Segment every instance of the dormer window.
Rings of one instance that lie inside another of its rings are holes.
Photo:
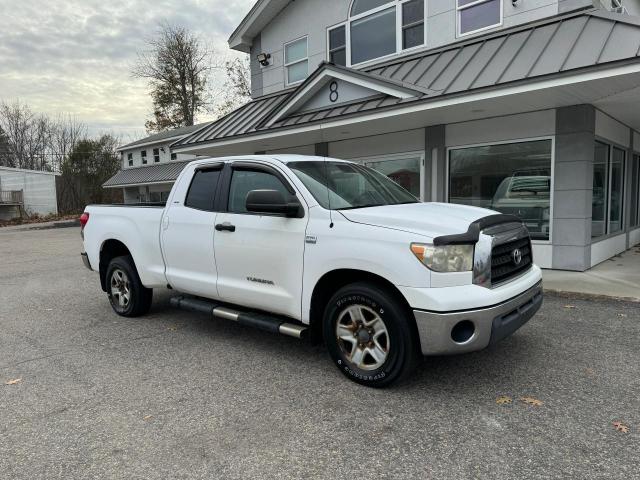
[[[406,50],[425,45],[425,6],[426,0],[353,0],[350,10],[349,21],[343,26],[338,26],[328,30],[329,60],[339,65],[351,66],[396,54]],[[341,63],[342,51],[339,47],[339,36],[340,32],[344,32],[344,52],[345,62]]]

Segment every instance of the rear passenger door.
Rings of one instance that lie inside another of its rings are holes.
[[[161,229],[163,253],[166,267],[166,276],[172,287],[179,291],[209,298],[217,298],[217,269],[214,251],[214,242],[216,218],[216,197],[221,176],[223,164],[196,167],[191,183],[184,198],[173,198],[163,218]]]

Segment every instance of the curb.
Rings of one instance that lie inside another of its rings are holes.
[[[554,296],[562,298],[582,300],[604,300],[621,302],[632,303],[640,303],[640,298],[632,297],[622,297],[599,294],[595,294],[580,292],[576,292],[551,289],[543,289],[544,294],[548,294]]]
[[[68,220],[64,221],[59,221],[42,224],[36,224],[38,223],[12,226],[4,227],[0,228],[0,232],[6,231],[10,232],[21,231],[26,231],[43,230],[65,228],[80,227],[80,223],[79,220]]]

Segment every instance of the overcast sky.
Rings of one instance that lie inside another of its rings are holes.
[[[69,112],[90,125],[92,134],[112,130],[127,137],[143,134],[145,121],[150,115],[151,105],[145,81],[131,78],[129,69],[136,59],[136,50],[144,48],[144,39],[152,34],[162,20],[188,27],[208,41],[216,52],[230,56],[226,39],[252,6],[252,0],[0,0],[0,100],[10,101],[18,99],[30,105],[34,111],[52,114]]]

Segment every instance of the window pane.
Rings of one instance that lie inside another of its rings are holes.
[[[409,25],[418,22],[422,22],[424,19],[424,0],[412,0],[402,5],[402,22],[403,26]]]
[[[459,11],[460,19],[460,33],[465,33],[473,31],[500,23],[500,0],[490,0],[490,1],[469,7]]]
[[[304,38],[292,43],[285,46],[285,63],[287,64],[301,60],[307,58],[307,40],[308,39]]]
[[[609,146],[596,141],[593,171],[592,219],[592,237],[598,237],[606,234],[606,216],[608,192],[608,164]]]
[[[396,22],[395,7],[383,11],[356,21],[351,23],[351,45],[352,65],[376,58],[395,53],[396,49]]]
[[[624,167],[625,151],[614,147],[611,168],[611,199],[609,221],[609,233],[615,233],[621,231],[623,227],[623,219],[624,189],[623,185],[624,173]]]
[[[640,156],[634,154],[634,158],[631,171],[632,171],[631,190],[631,199],[632,199],[630,216],[631,220],[631,226],[636,226],[640,225]]]
[[[390,3],[390,0],[355,0],[352,7],[351,14],[353,16],[357,15],[381,6],[385,4]]]
[[[403,31],[403,49],[406,49],[422,45],[424,44],[424,24],[419,24],[413,27],[405,28]]]
[[[330,53],[330,62],[331,62],[337,65],[346,66],[346,49],[342,48],[344,49],[337,50]]]
[[[308,61],[304,61],[292,65],[287,67],[288,77],[288,82],[289,84],[298,82],[303,80],[307,77],[308,73]]]
[[[332,50],[346,45],[346,38],[345,27],[341,26],[333,29],[329,31],[329,49]]]
[[[259,189],[278,190],[284,195],[285,199],[290,198],[290,194],[280,180],[275,176],[264,172],[237,170],[233,172],[230,188],[228,211],[234,213],[247,213],[246,206],[246,197],[250,191]]]
[[[395,160],[388,160],[369,162],[364,163],[369,167],[387,176],[415,196],[420,198],[420,157]]]
[[[215,193],[221,170],[198,170],[195,174],[188,192],[187,197],[185,202],[185,206],[202,210],[213,211]]]
[[[458,149],[450,151],[450,177],[449,200],[453,203],[472,205],[496,210],[502,213],[516,215],[521,218],[529,230],[533,239],[548,240],[550,219],[551,149],[551,140],[535,141],[501,145],[495,145]]]

